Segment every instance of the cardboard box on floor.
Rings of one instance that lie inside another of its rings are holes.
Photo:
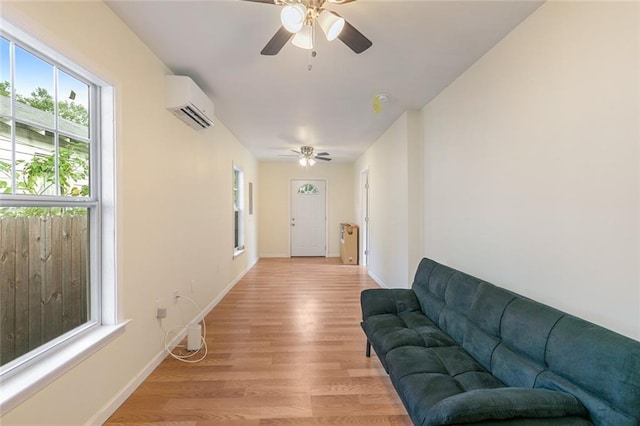
[[[358,247],[359,243],[358,230],[359,230],[358,225],[342,223],[340,226],[340,256],[344,264],[358,265],[358,254],[359,252]]]

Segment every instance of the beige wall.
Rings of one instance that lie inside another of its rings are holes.
[[[289,162],[260,162],[258,169],[260,184],[257,190],[258,200],[261,207],[258,227],[259,239],[259,257],[288,257],[290,253],[290,182],[294,179],[325,179],[327,183],[327,198],[328,216],[327,220],[328,244],[328,256],[333,257],[339,256],[339,223],[354,223],[353,204],[354,190],[352,168],[351,164],[318,162],[312,167],[302,167],[293,159]]]
[[[447,264],[635,338],[640,338],[640,262],[639,153],[640,93],[639,42],[640,4],[636,2],[547,2],[424,109],[426,194],[425,215],[425,254]]]
[[[197,132],[183,124],[164,108],[163,79],[168,70],[102,2],[2,2],[1,16],[113,85],[116,91],[117,207],[118,282],[123,317],[132,320],[124,334],[13,410],[2,415],[1,424],[80,424],[101,419],[104,412],[145,370],[163,351],[163,333],[155,316],[156,300],[168,301],[174,288],[196,300],[202,308],[208,306],[257,259],[257,215],[247,217],[247,251],[233,260],[232,189],[232,162],[244,168],[247,181],[257,182],[257,162],[218,120],[213,129]],[[168,325],[188,322],[197,313],[186,304],[182,310],[169,304]],[[192,279],[195,291],[191,293]]]
[[[407,287],[420,257],[426,256],[635,338],[640,338],[640,88],[639,3],[606,2],[549,2],[532,15],[417,114],[411,110],[402,116],[359,158],[354,167],[355,218],[362,218],[360,172],[370,169],[370,275],[386,287]]]
[[[423,174],[421,164],[422,143],[421,139],[422,117],[417,111],[410,111],[401,115],[387,131],[358,159],[353,170],[357,197],[354,203],[357,218],[363,217],[362,209],[360,175],[364,170],[369,170],[369,257],[368,272],[381,286],[406,288],[410,286],[416,266],[422,255],[422,202]]]

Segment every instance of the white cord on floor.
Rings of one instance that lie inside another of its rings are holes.
[[[164,341],[164,346],[167,353],[177,360],[187,363],[198,363],[205,359],[208,353],[208,350],[206,342],[206,324],[204,318],[201,320],[202,326],[202,333],[200,337],[202,344],[200,349],[196,351],[192,351],[189,353],[184,355],[180,355],[173,352],[176,348],[186,349],[186,345],[176,345],[170,349],[167,340],[170,334],[174,333],[176,336],[175,330],[184,330],[188,328],[189,324],[182,326],[178,326],[173,328],[168,331],[164,330],[161,318],[161,328],[165,334]],[[193,304],[199,314],[201,311],[197,303],[188,297],[184,296],[178,296],[178,298],[187,300]],[[191,358],[202,351],[204,347],[204,352],[200,358],[192,360]]]

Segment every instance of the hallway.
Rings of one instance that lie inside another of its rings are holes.
[[[359,296],[361,290],[377,286],[362,267],[342,265],[337,258],[273,258],[260,260],[206,317],[208,357],[200,364],[185,364],[168,357],[111,417],[107,425],[143,424],[204,425],[222,424],[230,426],[306,425],[412,425],[387,376],[376,357],[365,358],[365,337],[359,325],[361,319]]]

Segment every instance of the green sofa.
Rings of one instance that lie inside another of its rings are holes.
[[[361,293],[362,327],[367,337],[367,357],[373,347],[415,425],[427,426],[461,424],[504,425],[583,425],[640,426],[640,342],[631,339],[425,258],[420,263],[411,289],[368,289]]]

